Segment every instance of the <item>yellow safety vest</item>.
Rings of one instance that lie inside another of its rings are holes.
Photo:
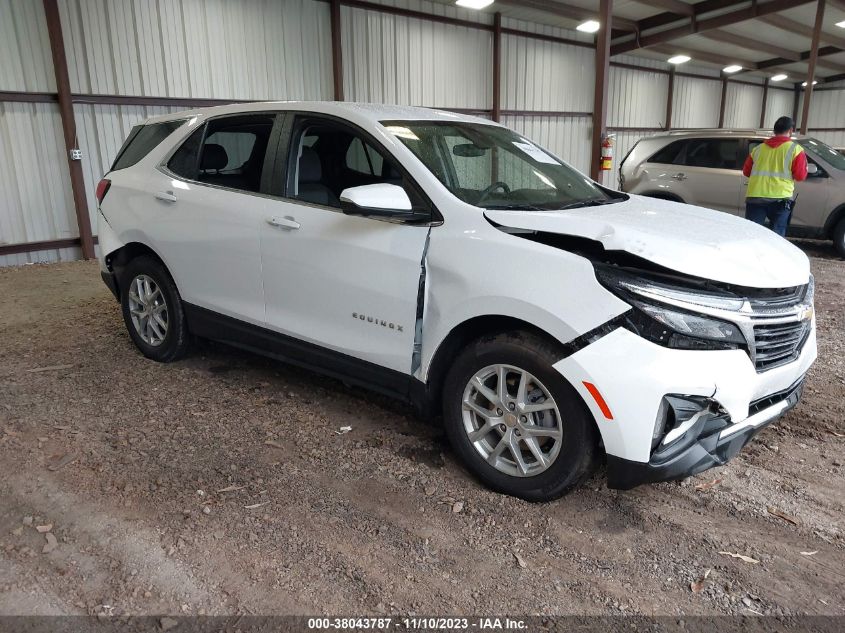
[[[754,148],[751,153],[753,164],[746,195],[749,198],[761,198],[784,199],[791,198],[794,192],[794,182],[791,169],[793,159],[804,151],[799,144],[793,141],[786,141],[777,147],[773,148],[763,143]]]

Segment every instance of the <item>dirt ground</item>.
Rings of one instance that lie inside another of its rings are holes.
[[[486,491],[458,466],[438,427],[417,421],[405,407],[315,375],[208,342],[183,361],[165,366],[145,359],[132,347],[114,300],[100,280],[95,262],[0,269],[0,614],[608,614],[845,614],[845,262],[835,258],[829,245],[806,242],[817,282],[819,360],[812,369],[802,403],[726,466],[685,481],[642,487],[626,493],[606,489],[601,470],[585,487],[552,504],[534,505]],[[751,557],[751,563],[721,552]]]

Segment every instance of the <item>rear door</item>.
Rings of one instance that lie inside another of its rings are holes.
[[[264,298],[261,277],[260,230],[265,215],[266,191],[270,168],[266,160],[278,117],[276,113],[250,113],[213,118],[193,133],[154,175],[149,194],[155,206],[156,221],[144,223],[174,277],[183,299],[190,304],[256,324],[264,324]]]
[[[674,177],[682,182],[688,197],[683,198],[686,202],[740,216],[741,184],[741,160],[740,156],[742,145],[741,139],[733,138],[695,138],[689,140],[679,161],[681,164]]]

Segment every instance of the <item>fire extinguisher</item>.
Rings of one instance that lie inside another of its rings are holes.
[[[601,145],[600,171],[609,171],[612,169],[613,155],[613,135],[604,135]]]

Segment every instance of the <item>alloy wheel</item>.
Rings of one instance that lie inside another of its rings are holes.
[[[163,293],[157,283],[149,276],[141,274],[134,277],[129,287],[128,300],[131,319],[137,333],[145,342],[152,346],[160,346],[166,337],[168,329],[168,307]]]
[[[546,471],[558,457],[563,439],[562,420],[556,403],[549,390],[534,376],[522,369],[511,365],[497,364],[480,369],[467,383],[462,400],[462,417],[464,428],[473,447],[490,465],[505,474],[518,477],[531,477]]]

